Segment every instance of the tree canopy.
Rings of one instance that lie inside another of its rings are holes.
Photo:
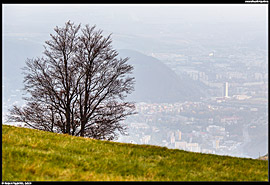
[[[36,129],[98,139],[102,139],[111,140],[117,138],[117,132],[124,134],[127,126],[122,122],[127,116],[134,114],[135,106],[133,102],[126,102],[124,98],[134,90],[135,79],[131,75],[134,67],[127,63],[128,58],[119,58],[118,53],[112,46],[112,42],[111,35],[106,37],[102,35],[102,30],[96,30],[96,26],[85,25],[83,28],[68,21],[62,28],[56,27],[54,30],[56,34],[50,34],[51,39],[45,42],[43,56],[38,58],[31,59],[27,59],[26,65],[23,69],[24,79],[24,90],[29,96],[24,98],[27,103],[22,107],[14,106],[9,110],[8,121],[23,122],[28,126]]]

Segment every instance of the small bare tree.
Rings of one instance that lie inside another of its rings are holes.
[[[127,127],[121,122],[129,115],[134,114],[134,103],[124,101],[125,97],[134,90],[134,78],[128,75],[132,73],[133,67],[127,63],[128,58],[118,58],[118,52],[112,48],[111,35],[104,37],[101,30],[95,30],[95,26],[91,27],[87,25],[83,28],[68,21],[63,28],[56,27],[55,30],[56,35],[51,35],[51,40],[45,42],[45,46],[44,57],[26,60],[26,66],[23,70],[25,75],[24,80],[25,85],[24,90],[31,96],[23,98],[27,101],[26,106],[20,108],[16,106],[9,110],[8,121],[23,122],[30,127],[51,132],[64,133],[72,135],[110,140],[117,138],[117,130],[123,135]]]

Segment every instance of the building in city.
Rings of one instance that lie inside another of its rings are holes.
[[[222,96],[226,98],[230,97],[229,96],[229,83],[227,82],[226,81],[222,87]]]
[[[177,141],[181,141],[182,138],[181,135],[182,134],[181,131],[177,130],[175,133],[175,138]]]

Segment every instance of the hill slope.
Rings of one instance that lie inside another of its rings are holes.
[[[268,165],[267,161],[241,158],[194,153],[154,146],[146,145],[136,145],[96,140],[59,134],[12,126],[2,125],[2,180],[7,181],[105,181],[111,180],[116,181],[128,180],[137,181],[268,181]]]
[[[134,75],[136,83],[135,84],[135,90],[128,98],[132,101],[140,102],[159,103],[168,103],[180,101],[191,100],[197,100],[201,97],[205,96],[202,90],[204,88],[189,78],[183,76],[179,77],[174,71],[157,59],[153,57],[145,55],[139,52],[133,50],[123,49],[119,51],[119,57],[129,57],[128,63],[134,66]]]

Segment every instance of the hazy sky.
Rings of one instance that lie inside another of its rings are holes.
[[[259,5],[261,4],[207,4],[203,5],[183,4],[119,4],[115,5],[111,4],[65,4],[67,5],[59,4],[2,4],[3,15],[2,18],[3,23],[2,34],[3,39],[23,40],[37,44],[42,48],[44,41],[50,39],[49,33],[53,33],[53,29],[57,26],[62,26],[69,20],[77,24],[83,24],[96,25],[98,29],[104,30],[104,34],[108,34],[113,33],[112,37],[116,45],[122,41],[119,37],[135,35],[151,35],[155,34],[156,39],[160,36],[161,30],[169,30],[168,35],[175,33],[184,37],[183,32],[178,32],[189,29],[206,33],[215,34],[219,32],[215,30],[218,24],[220,30],[231,29],[233,33],[235,32],[230,24],[243,24],[250,25],[250,28],[259,30],[264,34],[269,33],[264,29],[268,24],[268,11],[267,4]],[[239,26],[241,30],[236,32],[244,33],[248,28]],[[254,24],[260,23],[260,27]]]
[[[175,4],[171,5],[167,4],[156,4],[152,5],[134,4],[129,5],[125,4],[120,4],[116,5],[110,4],[103,5],[93,4],[70,4],[64,5],[60,4],[56,5],[50,4],[19,4],[17,5],[7,4],[2,5],[3,13],[3,28],[4,36],[18,36],[18,34],[23,33],[27,35],[36,34],[40,34],[49,32],[57,25],[63,25],[63,23],[69,20],[76,22],[74,23],[91,24],[96,24],[102,29],[109,31],[109,32],[121,30],[118,26],[123,27],[132,22],[134,27],[138,23],[171,22],[171,23],[180,22],[188,22],[192,23],[201,22],[215,22],[219,23],[228,22],[243,22],[266,21],[268,13],[267,4],[245,4],[225,5],[209,4],[205,5]],[[110,28],[111,30],[106,30]]]

